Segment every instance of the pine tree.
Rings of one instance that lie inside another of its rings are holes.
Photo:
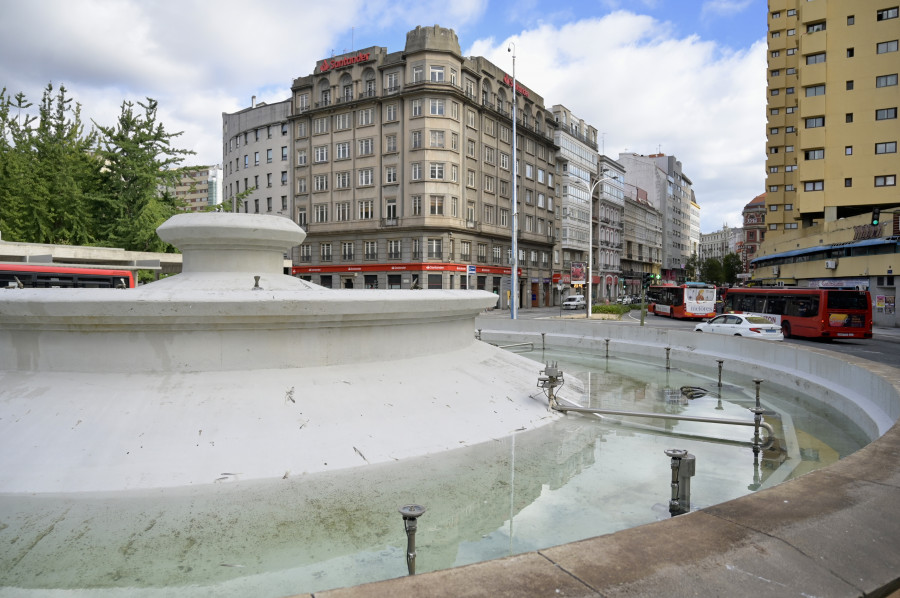
[[[163,125],[157,122],[158,102],[148,97],[146,103],[137,103],[144,112],[136,111],[133,102],[124,101],[116,127],[97,126],[100,132],[100,146],[97,154],[103,161],[103,191],[96,205],[95,215],[102,244],[137,251],[173,251],[172,247],[161,241],[156,234],[156,228],[177,212],[180,205],[173,191],[178,177],[176,168],[186,156],[195,152],[172,147],[172,140],[182,133],[168,133]]]

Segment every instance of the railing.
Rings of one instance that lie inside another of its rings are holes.
[[[397,260],[401,259],[401,253],[399,252],[388,252],[388,259]]]
[[[398,226],[400,221],[396,218],[383,218],[380,224],[384,227],[391,227]]]
[[[413,251],[412,254],[412,259],[415,260],[419,260],[423,259],[423,253],[420,251]]]

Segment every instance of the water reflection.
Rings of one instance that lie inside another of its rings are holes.
[[[722,502],[823,466],[859,448],[867,441],[857,429],[794,391],[763,385],[764,418],[776,428],[778,443],[763,453],[757,467],[748,441],[753,429],[694,422],[568,415],[549,425],[476,446],[426,457],[265,482],[230,482],[194,488],[121,493],[64,495],[0,495],[0,596],[22,596],[27,589],[89,589],[92,595],[124,596],[193,595],[276,596],[315,591],[406,575],[406,538],[398,507],[415,502],[428,508],[417,524],[417,569],[419,573],[530,551],[624,529],[667,517],[670,468],[665,449],[685,449],[698,457],[692,495],[695,508]],[[712,371],[689,372],[628,361],[559,353],[552,355],[568,377],[578,377],[590,390],[590,407],[752,419],[747,409],[754,404],[752,384],[735,376],[719,389]],[[684,387],[714,389],[704,394],[682,392]]]

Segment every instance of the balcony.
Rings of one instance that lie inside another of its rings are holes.
[[[474,220],[467,220],[466,222],[466,226],[468,229],[475,230],[480,230],[480,228],[478,222]]]
[[[415,260],[422,260],[423,258],[423,253],[420,251],[413,251],[412,254],[412,259]]]
[[[467,253],[465,254],[460,254],[460,261],[467,262],[471,262],[471,254]]]
[[[394,227],[399,226],[399,219],[395,218],[383,218],[381,221],[381,227]]]

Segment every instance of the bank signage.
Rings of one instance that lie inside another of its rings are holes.
[[[350,56],[338,58],[334,58],[323,60],[319,65],[319,72],[322,73],[329,71],[354,65],[360,63],[368,62],[371,57],[370,53],[359,52],[354,56]]]
[[[523,87],[517,82],[515,86],[515,90],[522,95],[527,98],[529,97],[529,91]],[[513,84],[513,79],[508,75],[505,75],[503,80],[505,85],[512,86]]]

